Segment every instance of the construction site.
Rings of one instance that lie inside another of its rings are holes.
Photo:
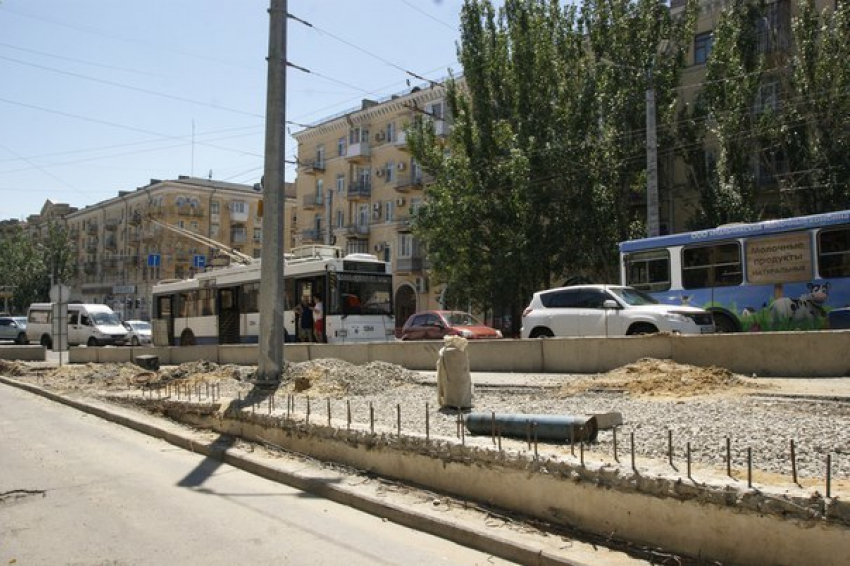
[[[651,563],[841,564],[850,548],[850,509],[845,500],[850,489],[850,378],[791,379],[747,376],[719,367],[684,364],[667,359],[645,358],[602,373],[550,374],[472,372],[471,406],[460,409],[441,404],[436,373],[379,361],[357,364],[333,358],[287,363],[281,385],[271,390],[254,387],[255,366],[196,361],[147,369],[133,363],[82,363],[54,367],[42,362],[0,362],[3,381],[181,444],[180,434],[166,432],[126,413],[208,432],[208,443],[186,442],[185,446],[223,460],[231,459],[237,443],[248,443],[350,468],[368,475],[487,507],[494,515],[547,530],[550,541],[603,540]],[[553,546],[511,545],[495,534],[477,543],[455,525],[442,532],[420,516],[413,524],[488,550],[520,563],[572,563]],[[404,522],[410,514],[381,508],[369,511]],[[546,419],[562,418],[567,426],[552,429]],[[322,494],[352,502],[351,495]]]

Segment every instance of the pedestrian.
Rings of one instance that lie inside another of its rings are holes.
[[[298,326],[298,338],[299,342],[314,342],[314,320],[312,308],[307,297],[302,297],[302,301],[296,308],[296,312],[300,314]]]
[[[313,307],[313,312],[315,332],[316,342],[324,342],[324,318],[322,298],[318,293],[315,297],[315,304]]]

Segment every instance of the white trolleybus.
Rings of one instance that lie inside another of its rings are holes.
[[[372,342],[394,340],[391,265],[369,254],[343,254],[339,247],[315,245],[296,248],[286,255],[284,272],[285,304],[284,326],[289,341],[298,336],[296,307],[303,301],[310,305],[317,296],[322,298],[324,316],[324,336],[328,343]],[[165,280],[154,286],[152,293],[154,344],[159,345],[238,344],[257,343],[260,324],[259,301],[261,261],[256,260],[246,265],[234,265],[209,270],[186,280]]]
[[[719,332],[740,332],[836,329],[850,328],[850,210],[828,213],[752,223],[731,224],[712,229],[623,242],[620,246],[622,283],[647,292],[662,302],[688,304],[712,311]]]

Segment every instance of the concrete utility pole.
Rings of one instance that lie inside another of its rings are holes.
[[[271,0],[270,17],[267,92],[267,106],[262,226],[261,279],[259,295],[260,318],[259,341],[258,380],[272,383],[280,381],[283,367],[284,319],[285,302],[284,297],[284,210],[285,194],[284,187],[285,137],[286,47],[287,0]]]
[[[660,236],[659,198],[658,187],[657,143],[656,128],[656,109],[655,96],[651,63],[647,70],[646,111],[646,141],[647,163],[647,237]]]

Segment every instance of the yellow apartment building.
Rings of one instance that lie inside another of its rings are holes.
[[[370,253],[392,263],[394,274],[394,299],[396,324],[401,327],[409,315],[419,310],[439,307],[439,290],[429,285],[428,268],[425,251],[411,231],[410,216],[423,202],[424,186],[430,181],[407,151],[405,130],[417,114],[433,121],[437,135],[446,136],[449,126],[445,111],[445,88],[435,85],[425,88],[413,88],[410,92],[381,101],[364,100],[359,108],[324,120],[293,135],[297,142],[298,169],[295,184],[295,241],[297,245],[316,243],[339,246],[347,253]]]
[[[69,236],[77,252],[77,276],[73,281],[63,282],[71,288],[71,300],[106,304],[125,319],[148,319],[150,315],[150,295],[152,286],[159,280],[189,277],[207,267],[228,261],[226,253],[232,250],[251,257],[259,257],[262,235],[258,207],[262,194],[260,187],[182,176],[175,180],[153,180],[147,185],[132,191],[118,191],[118,196],[63,215]],[[217,242],[204,244],[167,227],[172,226]]]

